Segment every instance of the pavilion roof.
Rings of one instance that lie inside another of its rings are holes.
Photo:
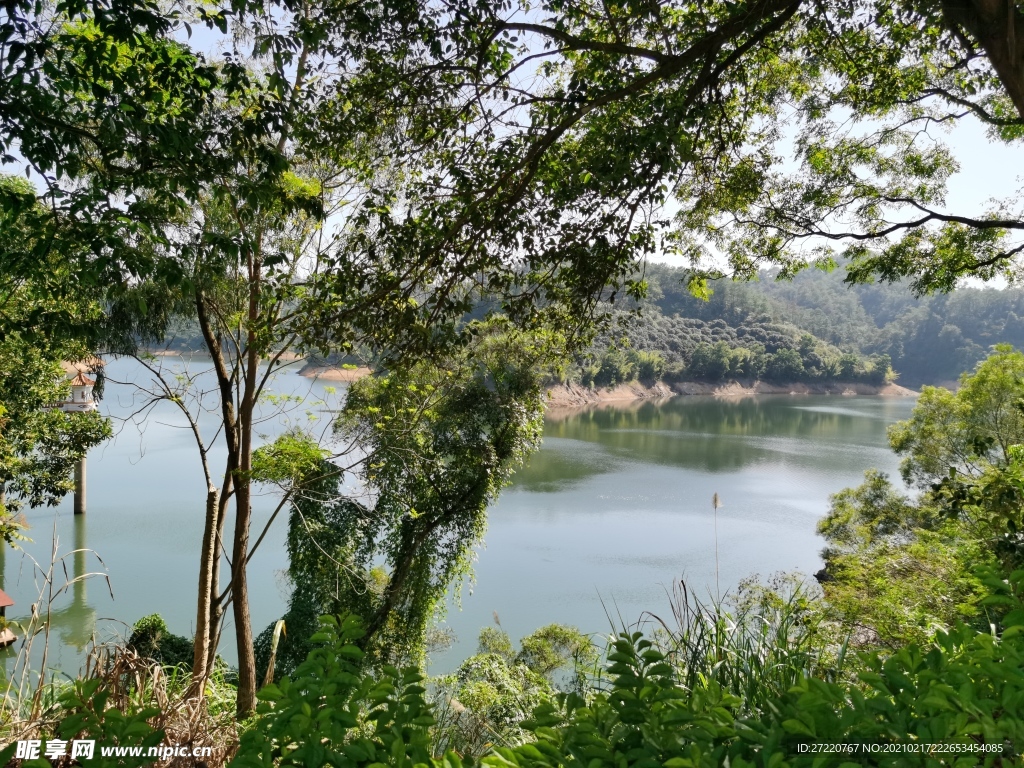
[[[101,359],[93,355],[89,356],[78,361],[62,361],[61,366],[68,375],[92,371],[105,366],[105,362]]]

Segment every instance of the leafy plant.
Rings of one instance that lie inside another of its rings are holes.
[[[164,731],[151,726],[148,721],[159,716],[162,712],[154,707],[135,708],[128,710],[110,703],[111,692],[103,688],[103,679],[94,678],[76,681],[60,697],[58,701],[62,715],[54,734],[66,742],[81,739],[93,740],[104,747],[140,747],[142,753],[137,757],[129,753],[117,756],[104,756],[98,746],[88,764],[105,768],[116,766],[143,766],[153,762],[148,756],[148,749],[163,743],[165,735]],[[51,768],[50,760],[43,758],[26,760],[21,764],[27,768]],[[17,744],[12,743],[0,752],[0,761],[8,765],[15,755]]]
[[[365,672],[363,652],[354,644],[364,635],[360,620],[350,616],[342,619],[321,617],[319,631],[309,639],[315,648],[293,674],[260,689],[255,722],[242,736],[232,767],[255,768],[271,765],[308,767],[385,765],[406,768],[430,762],[429,728],[435,721],[426,702],[420,673],[414,670],[402,671],[386,665],[376,678]]]
[[[126,645],[141,655],[154,660],[165,666],[172,666],[184,665],[190,668],[193,660],[193,642],[184,637],[170,633],[164,620],[159,614],[152,614],[138,620],[133,627]]]
[[[488,752],[494,744],[510,746],[531,741],[533,736],[522,727],[533,710],[560,690],[586,691],[599,655],[589,639],[575,628],[562,625],[547,625],[523,638],[517,652],[508,635],[498,626],[483,629],[480,633],[477,654],[463,662],[455,672],[431,680],[437,722],[433,730],[434,755],[453,750],[463,757],[479,757]]]

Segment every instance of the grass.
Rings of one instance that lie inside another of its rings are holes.
[[[237,747],[239,726],[235,718],[235,690],[226,667],[216,666],[201,700],[189,695],[192,674],[186,666],[166,667],[137,653],[122,639],[99,644],[94,636],[77,681],[99,681],[98,691],[108,694],[107,705],[124,713],[152,708],[160,713],[149,720],[150,725],[165,732],[164,743],[174,745],[211,746],[214,755],[205,761],[209,768],[226,764]],[[67,559],[93,550],[76,550],[60,555],[57,536],[54,531],[50,562],[45,567],[30,557],[40,589],[28,620],[14,628],[21,637],[19,652],[9,677],[0,680],[0,746],[22,739],[47,738],[56,735],[57,724],[68,714],[59,699],[74,687],[76,681],[65,675],[47,669],[54,603],[77,583],[90,579],[109,581],[104,571],[70,575]]]
[[[802,675],[834,680],[843,675],[847,659],[845,638],[833,623],[826,620],[814,590],[794,577],[779,576],[766,586],[754,581],[744,582],[732,599],[701,601],[682,579],[674,584],[669,595],[669,613],[663,617],[653,613],[645,614],[644,624],[655,623],[656,643],[676,670],[680,684],[691,690],[707,686],[712,680],[743,700],[745,709],[751,711],[788,690]]]

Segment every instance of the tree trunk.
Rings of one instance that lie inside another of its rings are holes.
[[[967,33],[983,50],[1002,83],[1005,90],[1021,117],[1024,118],[1024,18],[1018,10],[1015,0],[943,0],[942,9],[949,24]]]
[[[241,440],[239,455],[239,470],[235,485],[236,511],[232,561],[232,585],[231,596],[236,635],[238,664],[237,714],[240,719],[252,715],[256,705],[257,680],[247,585],[247,570],[246,565],[251,515],[251,488],[248,475],[251,470],[252,434],[251,428],[253,403],[251,402],[247,371],[246,393],[240,406],[239,413]]]
[[[208,489],[204,534],[201,553],[193,663],[191,696],[201,698],[205,690],[205,683],[209,675],[210,648],[212,636],[212,611],[214,564],[218,558],[216,534],[216,525],[219,506],[219,493],[212,484]]]
[[[257,680],[247,585],[247,571],[245,562],[247,555],[251,510],[249,506],[250,498],[248,483],[240,483],[236,495],[236,510],[235,533],[232,560],[232,604],[237,643],[238,665],[237,714],[240,719],[247,717],[255,710],[256,702]]]
[[[233,484],[231,475],[226,475],[224,484],[218,508],[214,545],[215,553],[212,576],[210,583],[210,614],[211,642],[207,662],[207,669],[212,670],[215,664],[217,649],[219,645],[222,627],[222,618],[224,611],[224,600],[220,592],[220,575],[223,547],[223,535],[226,518],[228,497],[233,493]]]
[[[235,479],[236,513],[232,560],[232,602],[237,644],[238,672],[237,714],[240,719],[253,714],[256,705],[257,679],[247,584],[247,568],[249,533],[251,518],[251,492],[250,477],[252,456],[253,418],[260,358],[255,329],[259,320],[260,280],[262,266],[257,250],[247,252],[248,284],[248,314],[247,337],[244,354],[244,385],[239,410],[239,457],[238,472]]]
[[[238,421],[235,414],[232,376],[225,359],[219,335],[214,327],[205,294],[199,289],[196,294],[197,317],[204,340],[212,358],[220,392],[221,416],[227,451],[222,490],[219,499],[212,483],[208,497],[200,565],[200,576],[197,598],[197,619],[193,674],[193,693],[199,694],[213,668],[220,636],[220,619],[223,611],[219,591],[219,578],[223,528],[228,500],[239,463],[239,442]],[[203,658],[200,662],[200,650]]]

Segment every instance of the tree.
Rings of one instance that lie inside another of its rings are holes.
[[[804,377],[805,371],[799,352],[793,349],[781,349],[767,358],[765,377],[772,381],[785,382],[799,381]]]
[[[911,419],[890,427],[889,438],[893,450],[904,457],[900,470],[906,482],[926,489],[947,475],[951,469],[976,478],[990,465],[1004,466],[1009,462],[1011,446],[1024,443],[1024,412],[1020,409],[1024,394],[1024,354],[1006,345],[1000,345],[971,373],[963,373],[957,393],[940,388],[924,387]]]
[[[817,526],[827,542],[823,584],[827,600],[849,621],[872,630],[879,641],[892,646],[927,637],[937,625],[949,627],[959,620],[972,620],[979,615],[982,587],[975,574],[980,563],[1001,567],[1007,573],[1018,569],[1022,560],[1020,529],[1024,528],[1021,511],[1024,500],[1020,444],[1024,439],[1024,354],[1001,345],[972,373],[963,374],[958,392],[926,386],[910,419],[890,427],[889,442],[895,453],[905,456],[900,469],[906,482],[920,490],[915,499],[898,492],[884,475],[870,471],[862,485],[832,496],[829,513]]]
[[[716,381],[723,380],[730,372],[730,352],[729,345],[723,341],[719,341],[715,345],[701,344],[695,348],[688,367],[690,374],[696,377]]]
[[[294,500],[289,521],[289,574],[295,587],[285,619],[291,637],[278,659],[277,674],[287,674],[309,651],[302,642],[323,613],[348,612],[366,617],[362,643],[373,663],[422,662],[428,625],[443,610],[446,592],[468,575],[474,547],[481,542],[486,525],[486,509],[540,440],[544,374],[558,359],[562,342],[546,334],[523,334],[494,322],[472,326],[473,345],[442,361],[426,363],[358,381],[350,388],[337,427],[345,451],[331,461],[311,461],[304,487]],[[261,636],[262,662],[267,663],[271,627]],[[345,490],[351,476],[361,478],[360,491]]]
[[[884,474],[869,470],[861,486],[831,496],[829,512],[819,523],[818,531],[828,543],[822,553],[826,568],[820,574],[826,601],[844,623],[855,630],[854,643],[897,648],[911,642],[926,641],[938,628],[978,619],[984,588],[975,574],[980,564],[995,565],[988,536],[977,526],[959,517],[949,506],[929,494],[914,500],[897,491]]]
[[[644,384],[651,385],[660,380],[666,369],[666,363],[664,358],[659,352],[645,351],[634,351],[632,354],[636,365],[637,373],[637,378]]]
[[[554,672],[569,670],[585,675],[596,663],[598,655],[589,638],[573,627],[555,624],[542,627],[522,639],[518,653],[514,648],[510,637],[499,627],[484,628],[479,635],[477,653],[462,663],[456,671],[433,681],[436,718],[434,737],[438,752],[453,750],[461,755],[483,756],[495,741],[508,745],[525,743],[531,738],[523,726],[537,706],[553,698],[559,690],[585,689],[586,680],[574,675],[567,686],[555,679]]]
[[[23,506],[55,505],[73,489],[72,472],[78,460],[91,448],[110,436],[110,423],[98,413],[66,413],[53,406],[70,398],[70,387],[61,362],[85,358],[90,351],[86,341],[61,330],[70,323],[103,322],[94,292],[80,289],[72,272],[53,254],[49,259],[20,274],[0,271],[0,538],[9,543],[18,535],[14,514]],[[32,250],[41,233],[25,228],[23,219],[0,212],[0,235],[7,257],[13,262]],[[32,206],[34,196],[25,180],[0,176],[0,190]],[[41,330],[49,325],[50,334]]]
[[[778,167],[779,132],[766,131],[744,154],[734,173],[694,179],[679,194],[685,202],[677,219],[681,251],[697,254],[701,244],[710,241],[729,254],[730,273],[748,277],[764,262],[781,264],[786,275],[802,268],[809,256],[825,267],[834,266],[832,244],[854,260],[848,272],[850,281],[910,279],[917,292],[949,291],[965,273],[984,278],[1016,275],[1014,257],[1022,251],[1018,233],[1024,228],[1013,199],[997,201],[985,212],[950,210],[945,203],[946,183],[957,166],[952,154],[927,129],[968,117],[982,121],[994,141],[1016,141],[1024,124],[1020,86],[1020,62],[1012,63],[1013,31],[1022,21],[1021,4],[972,1],[879,3],[872,0],[851,0],[825,5],[804,4],[791,31],[797,76],[791,81],[793,109],[781,108],[773,116],[790,119],[796,130],[795,152],[799,167],[791,173]],[[717,273],[712,268],[700,271],[699,277]]]
[[[160,9],[146,2],[56,2],[46,8],[17,0],[6,5],[0,24],[0,52],[6,65],[0,78],[0,157],[5,166],[15,165],[39,185],[35,194],[4,187],[0,202],[4,215],[21,219],[37,236],[21,254],[3,253],[5,272],[32,271],[58,254],[75,266],[76,279],[83,285],[116,293],[133,277],[155,271],[173,280],[182,277],[153,262],[147,243],[160,233],[159,227],[181,212],[222,166],[225,149],[255,132],[255,121],[242,117],[211,126],[208,103],[218,87],[231,93],[245,87],[244,71],[230,61],[214,68],[172,38],[188,26],[179,9]],[[220,11],[199,11],[206,23],[224,25]],[[54,316],[51,333],[59,327]]]

